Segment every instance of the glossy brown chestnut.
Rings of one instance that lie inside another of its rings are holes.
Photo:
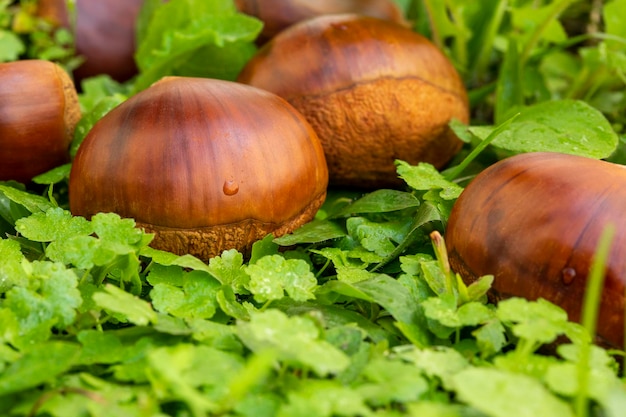
[[[626,167],[588,158],[554,153],[531,153],[514,156],[496,163],[479,174],[463,192],[453,207],[445,236],[452,268],[470,282],[485,274],[494,274],[493,294],[494,300],[516,296],[532,299],[544,298],[564,308],[572,321],[579,321],[589,268],[600,236],[607,224],[613,224],[617,231],[607,265],[604,288],[602,293],[597,333],[602,340],[616,347],[624,347],[624,288],[626,277]]]
[[[298,22],[321,15],[349,13],[353,13],[385,19],[406,25],[402,11],[393,0],[318,0],[314,1],[298,0],[235,0],[238,10],[246,14],[253,16],[264,22],[264,26],[259,38],[262,44],[284,29]]]
[[[55,24],[74,29],[76,52],[85,59],[84,63],[73,72],[77,81],[89,77],[101,74],[107,74],[119,81],[126,81],[137,73],[137,69],[134,59],[136,21],[144,0],[84,0],[76,1],[76,13],[73,24],[71,24],[65,0],[39,0],[38,7],[38,14],[43,17],[47,17]]]
[[[114,212],[124,217],[134,218],[139,226],[157,234],[152,246],[180,254],[190,253],[206,260],[231,247],[247,253],[252,243],[270,233],[281,236],[310,220],[324,201],[328,175],[322,147],[314,131],[304,118],[284,100],[268,92],[238,83],[201,78],[166,77],[118,106],[96,123],[81,145],[74,160],[69,183],[70,208],[73,214],[89,217],[99,212]]]
[[[35,176],[69,161],[69,148],[75,126],[81,116],[77,95],[73,82],[66,72],[56,64],[43,60],[25,60],[0,64],[0,180],[14,180],[27,183]]]
[[[428,162],[438,167],[444,166],[463,145],[447,125],[453,117],[467,123],[469,116],[467,94],[461,79],[450,61],[426,38],[396,23],[369,17],[345,14],[316,17],[290,27],[279,34],[258,51],[241,72],[237,80],[279,94],[305,115],[318,134],[325,150],[332,184],[377,188],[400,185],[394,163],[397,158],[411,163]]]

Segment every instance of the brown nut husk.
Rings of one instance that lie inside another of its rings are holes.
[[[451,267],[470,283],[482,275],[493,274],[495,278],[491,295],[494,300],[517,296],[533,300],[543,298],[560,306],[566,310],[571,320],[579,321],[590,266],[601,234],[607,225],[614,224],[616,231],[606,269],[604,288],[602,293],[597,332],[603,342],[622,349],[624,345],[624,287],[626,279],[626,217],[623,212],[626,205],[626,167],[584,157],[553,153],[527,153],[503,160],[482,171],[465,189],[453,207],[445,235]]]
[[[323,144],[329,167],[331,184],[370,188],[379,188],[402,185],[396,175],[395,160],[400,159],[410,163],[429,162],[440,169],[460,150],[462,144],[447,125],[453,117],[467,123],[469,116],[467,94],[461,79],[449,60],[426,38],[398,24],[374,18],[354,15],[321,16],[295,25],[282,32],[258,51],[241,72],[238,81],[271,91],[286,99],[306,117],[313,126]]]
[[[264,43],[281,31],[290,26],[301,21],[322,15],[333,14],[352,13],[379,18],[396,22],[404,25],[408,25],[401,10],[393,0],[318,0],[314,2],[303,0],[235,0],[236,7],[243,13],[254,16],[265,24],[259,37],[260,43]]]
[[[179,254],[192,254],[206,260],[232,247],[248,254],[253,242],[271,233],[277,236],[290,232],[311,219],[324,201],[328,176],[322,147],[313,129],[295,109],[282,99],[268,92],[238,83],[201,78],[167,77],[118,106],[96,123],[81,145],[74,160],[69,183],[70,207],[73,214],[89,217],[99,212],[112,212],[135,219],[139,226],[157,234],[151,246]]]
[[[43,60],[24,60],[0,64],[0,180],[14,180],[27,183],[35,176],[69,161],[69,146],[72,140],[75,127],[81,115],[76,91],[72,80],[62,68],[52,62]]]

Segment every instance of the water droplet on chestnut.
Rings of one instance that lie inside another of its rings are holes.
[[[562,282],[567,285],[569,285],[572,283],[576,276],[576,271],[575,269],[570,267],[565,267],[561,272]]]
[[[223,191],[225,195],[230,196],[237,194],[239,190],[239,186],[237,182],[232,180],[227,180],[226,182],[225,180],[223,187]]]

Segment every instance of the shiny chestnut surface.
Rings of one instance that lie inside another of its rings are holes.
[[[0,64],[0,180],[14,180],[27,183],[35,176],[69,161],[69,146],[72,140],[74,128],[81,115],[77,96],[73,82],[65,71],[54,63],[43,60],[25,60]]]
[[[463,192],[452,210],[445,237],[448,247],[451,266],[469,282],[484,274],[494,274],[493,295],[496,299],[518,296],[532,299],[543,298],[563,307],[574,322],[579,320],[590,266],[600,236],[606,225],[613,224],[617,230],[608,262],[597,331],[601,339],[615,347],[624,347],[624,287],[626,279],[626,217],[623,212],[626,205],[626,167],[588,158],[554,153],[528,153],[502,160],[480,173]]]
[[[283,234],[311,219],[325,198],[328,177],[323,151],[315,133],[305,119],[286,102],[273,94],[248,86],[230,82],[199,78],[167,77],[118,106],[96,124],[78,150],[70,176],[70,207],[74,214],[89,216],[101,211],[113,212],[135,219],[139,225],[157,233],[156,246],[179,253],[193,253],[205,258],[232,247],[243,250],[267,233]]]
[[[294,24],[307,19],[322,15],[332,14],[353,13],[374,17],[406,24],[402,11],[393,0],[318,0],[314,1],[306,0],[234,0],[239,11],[253,16],[263,21],[264,25],[260,38],[263,43],[268,40],[284,29]]]
[[[441,168],[461,147],[462,143],[447,126],[452,117],[467,122],[469,113],[466,91],[461,79],[450,61],[426,38],[400,25],[379,19],[351,14],[322,16],[291,26],[262,47],[243,69],[237,80],[279,94],[305,115],[318,134],[326,152],[332,184],[369,187],[399,186],[394,161],[399,158],[410,163],[427,162]]]

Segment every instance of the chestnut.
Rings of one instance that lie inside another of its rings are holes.
[[[284,29],[298,22],[321,15],[331,14],[354,13],[394,21],[406,25],[402,11],[393,0],[319,0],[315,2],[302,0],[235,0],[236,7],[241,12],[256,17],[265,24],[259,38],[260,43],[264,43]]]
[[[114,212],[124,217],[134,218],[138,226],[156,234],[151,246],[179,254],[191,254],[206,260],[232,247],[248,254],[253,242],[271,233],[280,236],[311,220],[325,199],[328,175],[322,147],[313,129],[293,107],[274,94],[238,83],[204,78],[166,77],[113,109],[93,126],[78,150],[70,173],[69,201],[72,214],[89,217],[99,212]]]
[[[284,98],[303,114],[316,130],[326,153],[331,184],[367,188],[393,187],[402,185],[396,174],[395,160],[400,159],[409,163],[428,162],[440,169],[462,148],[462,143],[447,125],[453,117],[467,123],[470,116],[466,90],[458,73],[445,55],[426,38],[396,23],[366,16],[344,14],[321,16],[290,26],[262,47],[241,71],[237,81],[273,92]]]
[[[69,161],[69,146],[72,140],[75,126],[81,116],[81,112],[73,82],[67,73],[57,65],[47,60],[23,60],[0,64],[0,180],[14,180],[27,183],[35,176]]]
[[[572,321],[580,321],[587,277],[600,235],[608,224],[613,224],[617,231],[607,263],[597,327],[598,339],[620,349],[624,344],[624,296],[626,269],[626,167],[595,159],[557,153],[527,153],[501,160],[478,174],[462,193],[452,209],[445,236],[448,247],[451,267],[470,283],[481,275],[494,274],[492,300],[516,296],[532,299],[544,298],[565,309]]]
[[[135,34],[136,22],[143,4],[143,0],[81,0],[75,2],[75,16],[70,17],[66,0],[38,0],[38,15],[47,18],[54,24],[73,29],[76,51],[85,60],[74,72],[75,79],[79,81],[85,78],[101,74],[106,74],[118,81],[123,82],[133,77],[137,72],[134,56],[136,44]]]

